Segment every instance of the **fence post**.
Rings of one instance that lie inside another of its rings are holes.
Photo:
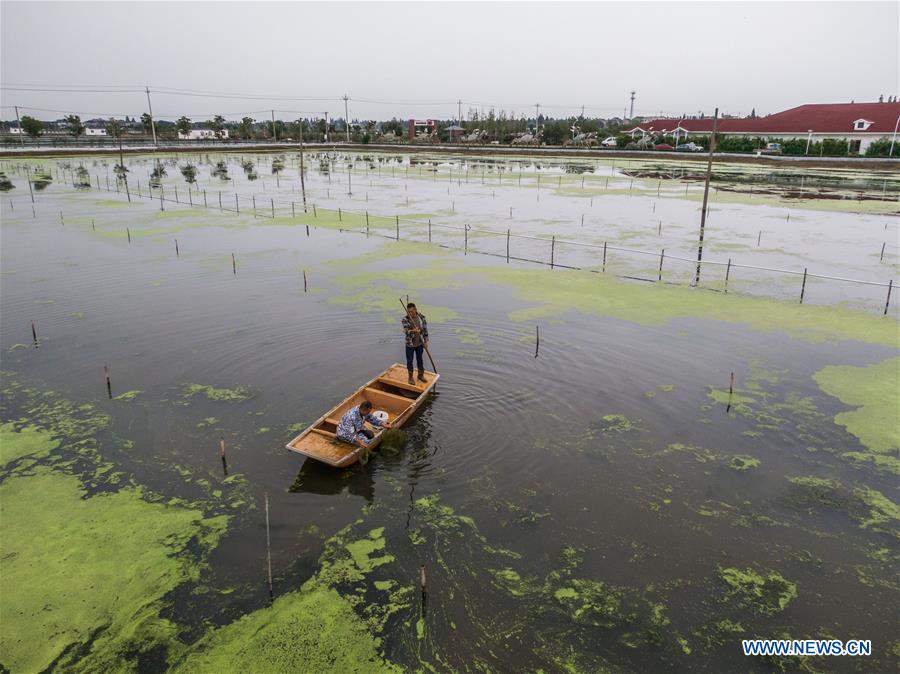
[[[553,235],[551,241],[551,245],[550,264],[552,270],[554,268],[555,246],[555,235]]]
[[[805,293],[805,288],[807,276],[807,268],[804,268],[803,278],[802,282],[800,299],[800,303],[802,305]]]
[[[889,283],[886,301],[884,310],[884,314],[886,317],[888,310],[891,294],[893,280],[891,279]]]
[[[731,259],[729,257],[727,264],[726,270],[725,281],[724,291],[727,295],[728,289],[728,283],[730,272],[731,263]]]
[[[510,230],[508,227],[507,231],[506,242],[506,262],[509,263],[510,255]]]
[[[607,256],[607,243],[608,242],[604,241],[603,250],[602,271],[604,274],[605,272]]]
[[[660,257],[660,261],[658,275],[658,282],[662,282],[662,275],[663,263],[665,250],[664,247],[661,251]]]

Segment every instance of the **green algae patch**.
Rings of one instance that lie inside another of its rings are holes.
[[[59,446],[58,441],[54,439],[51,433],[32,425],[22,427],[17,430],[14,424],[7,422],[0,425],[0,465],[4,465],[24,457],[41,458]]]
[[[228,625],[213,630],[197,643],[173,671],[193,674],[207,672],[214,674],[231,671],[260,672],[399,672],[403,670],[383,660],[378,651],[379,640],[371,635],[364,621],[358,618],[350,604],[333,589],[311,584],[298,591],[281,596],[269,607],[255,611]]]
[[[3,519],[17,524],[6,528],[0,546],[3,562],[0,646],[5,666],[14,671],[39,671],[54,667],[65,670],[97,671],[121,668],[124,661],[155,648],[167,646],[175,637],[178,627],[160,616],[165,595],[183,582],[198,578],[200,565],[187,552],[189,545],[199,545],[204,552],[215,546],[226,525],[227,517],[205,518],[199,510],[146,501],[140,489],[128,488],[87,497],[78,477],[42,469],[28,476],[11,476],[0,485]]]
[[[464,269],[481,275],[493,282],[512,287],[518,298],[533,305],[510,313],[511,320],[524,321],[561,315],[572,310],[589,315],[609,316],[645,325],[659,325],[676,318],[695,317],[745,324],[754,329],[767,332],[784,331],[793,338],[813,342],[844,340],[849,339],[895,347],[900,343],[900,333],[895,320],[863,313],[842,307],[799,305],[793,302],[739,295],[706,292],[701,289],[675,286],[649,286],[630,283],[587,271],[565,270],[550,274],[545,270],[510,268],[477,267]]]
[[[728,467],[736,471],[745,471],[750,469],[759,467],[760,463],[761,463],[759,459],[746,455],[733,455],[728,462]]]
[[[787,580],[774,570],[763,574],[751,568],[742,569],[734,568],[719,568],[719,575],[721,579],[728,587],[728,596],[736,601],[740,605],[761,614],[773,614],[782,611],[791,601],[797,597],[797,584]]]
[[[602,429],[604,433],[625,433],[635,430],[638,426],[624,415],[620,414],[607,414],[602,417]]]
[[[212,386],[192,383],[184,385],[184,397],[190,397],[197,394],[201,394],[211,401],[226,402],[236,402],[249,400],[252,396],[246,388],[240,386],[233,388],[216,388]]]
[[[900,408],[900,356],[865,367],[845,366],[828,366],[814,374],[813,378],[822,390],[856,409],[839,413],[834,418],[835,423],[844,427],[872,452],[888,454],[897,452],[900,447],[900,426],[897,422],[897,412]]]
[[[135,399],[143,391],[137,390],[131,390],[118,395],[113,398],[113,400],[120,401],[131,401]]]
[[[371,556],[377,552],[383,550],[385,546],[384,527],[370,531],[368,537],[348,543],[344,546],[350,554],[357,568],[364,573],[368,573],[376,567],[390,562],[394,560],[393,555],[386,555],[375,557]]]

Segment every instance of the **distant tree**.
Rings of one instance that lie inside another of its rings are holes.
[[[185,116],[181,116],[175,123],[176,129],[180,134],[188,134],[192,127],[192,123],[190,119]]]
[[[196,182],[196,167],[192,164],[189,163],[181,168],[181,172],[186,181],[190,184]]]
[[[42,134],[43,128],[43,123],[39,120],[30,116],[26,115],[21,117],[21,127],[24,131],[26,133],[33,138],[36,138]]]
[[[243,117],[238,127],[238,135],[243,139],[249,139],[252,137],[252,133],[254,121],[252,117]]]
[[[69,129],[69,133],[76,139],[85,132],[85,128],[79,116],[77,115],[69,115],[64,117]]]
[[[401,122],[395,118],[394,118],[389,121],[382,124],[382,129],[383,133],[387,133],[392,132],[398,136],[402,136],[404,131],[403,126]]]
[[[123,126],[122,123],[114,118],[110,118],[108,121],[106,126],[107,134],[116,138],[118,138],[122,131]]]
[[[220,140],[223,136],[223,134],[225,119],[222,115],[215,115],[213,119],[210,121],[208,123],[209,128],[213,131],[216,138]]]
[[[143,113],[141,116],[141,125],[143,130],[145,134],[151,134],[153,129],[153,124],[151,116],[149,113]]]

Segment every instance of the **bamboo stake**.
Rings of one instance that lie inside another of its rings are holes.
[[[802,283],[800,299],[800,304],[804,303],[803,302],[804,297],[805,293],[805,288],[807,276],[807,268],[804,268],[803,278]]]
[[[889,305],[891,294],[893,283],[893,278],[889,282],[886,301],[884,311],[884,315],[886,316],[888,312]]]
[[[536,345],[534,358],[537,358],[539,354],[540,341],[539,326],[540,325],[536,325]]]
[[[724,291],[727,295],[728,289],[728,282],[730,273],[731,263],[731,258],[728,258],[728,260],[726,269],[725,282]]]
[[[225,446],[224,439],[220,439],[220,457],[223,469],[223,473],[227,478],[228,472],[227,461],[225,453]]]
[[[233,273],[236,277],[236,265],[235,254],[233,253],[232,252],[231,256],[233,268]]]
[[[111,381],[108,366],[104,364],[104,371],[106,383],[108,394],[109,399],[112,399],[111,386]]]

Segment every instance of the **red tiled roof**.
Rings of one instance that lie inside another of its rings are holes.
[[[854,131],[854,122],[862,118],[873,123],[864,132],[888,134],[892,133],[900,115],[900,103],[877,103],[807,104],[763,117],[735,119],[720,119],[717,128],[718,132],[775,133],[791,133],[806,134],[810,129],[815,133],[848,133]],[[672,131],[678,127],[691,132],[711,132],[713,118],[699,119],[659,119],[645,120],[633,128],[648,131]]]

